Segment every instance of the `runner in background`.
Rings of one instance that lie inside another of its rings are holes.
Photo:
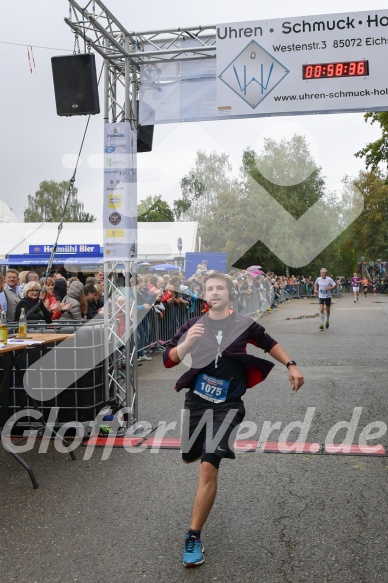
[[[352,290],[354,294],[354,301],[355,303],[359,301],[359,292],[360,288],[361,280],[357,273],[354,273],[354,274],[351,280],[352,282]]]
[[[314,284],[314,295],[318,297],[319,301],[320,317],[320,324],[319,328],[322,332],[324,329],[324,306],[326,306],[326,328],[329,328],[330,311],[332,294],[331,295],[332,290],[336,288],[337,285],[332,278],[327,276],[327,271],[324,267],[320,271],[320,277],[317,278]]]
[[[367,277],[366,277],[362,279],[362,284],[364,295],[364,297],[367,297],[368,289],[369,285],[369,281]]]

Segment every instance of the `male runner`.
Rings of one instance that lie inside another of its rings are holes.
[[[364,297],[367,297],[368,290],[369,284],[370,286],[369,281],[367,277],[364,277],[361,282],[362,284],[364,295]]]
[[[354,275],[351,280],[352,282],[352,290],[354,294],[354,301],[355,303],[359,301],[359,292],[360,288],[361,280],[357,273],[354,273]]]
[[[314,285],[314,295],[318,297],[319,301],[320,317],[320,324],[319,328],[322,332],[324,329],[324,305],[326,305],[326,328],[329,328],[330,310],[332,294],[331,293],[337,286],[333,279],[327,276],[327,271],[324,267],[320,271],[320,277],[317,278]]]
[[[163,357],[166,368],[175,366],[190,354],[192,364],[176,383],[175,390],[187,388],[182,428],[181,457],[186,464],[200,459],[199,481],[192,512],[190,528],[186,534],[183,561],[185,567],[197,566],[204,562],[204,548],[201,542],[201,530],[207,519],[216,497],[218,470],[222,458],[234,458],[233,445],[239,426],[245,415],[244,403],[241,398],[247,389],[264,380],[274,366],[271,362],[246,354],[246,345],[250,343],[268,352],[274,358],[287,367],[289,380],[293,390],[297,392],[304,382],[303,376],[281,346],[265,332],[264,328],[249,317],[234,312],[228,308],[233,292],[231,279],[223,273],[213,272],[204,278],[204,298],[210,309],[207,314],[192,319],[180,328]]]

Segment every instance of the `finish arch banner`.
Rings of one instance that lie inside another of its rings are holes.
[[[388,68],[386,64],[388,47],[388,10],[372,11],[309,16],[217,25],[217,107],[219,115],[235,117],[373,111],[388,110]]]
[[[388,69],[386,65],[388,46],[388,9],[348,13],[307,16],[216,25],[216,59],[203,59],[142,65],[140,91],[140,122],[144,125],[193,121],[269,116],[378,111],[388,110]]]

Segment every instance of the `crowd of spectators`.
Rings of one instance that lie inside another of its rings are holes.
[[[61,319],[90,319],[103,315],[104,272],[98,269],[93,275],[86,278],[81,274],[67,278],[59,271],[54,272],[52,277],[40,277],[36,271],[19,271],[9,268],[4,276],[0,273],[0,309],[6,312],[8,322],[17,321],[23,306],[28,320],[45,320],[46,322]],[[199,302],[203,308],[203,279],[207,272],[206,267],[200,263],[195,273],[186,279],[182,273],[145,274],[137,275],[137,309],[145,311],[152,309],[162,317],[166,307],[180,305],[185,307],[189,316],[197,313]],[[235,309],[245,312],[250,297],[260,296],[259,309],[276,309],[276,305],[283,300],[297,296],[313,295],[314,282],[311,277],[295,276],[279,276],[272,272],[253,275],[247,269],[237,272],[233,269],[230,273],[235,292]]]
[[[17,322],[23,307],[28,321],[42,321],[49,323],[58,320],[71,320],[84,321],[104,316],[104,273],[102,269],[96,270],[93,276],[85,277],[82,273],[67,278],[59,271],[55,271],[51,277],[40,277],[36,271],[18,271],[14,269],[8,269],[5,275],[0,274],[0,310],[6,312],[8,322]],[[190,318],[205,312],[207,307],[204,297],[203,280],[207,272],[206,265],[199,264],[195,272],[187,279],[180,271],[137,274],[137,296],[139,361],[151,359],[148,348],[156,338],[162,343],[168,341],[182,324]],[[257,315],[266,311],[276,310],[279,304],[287,299],[314,296],[314,278],[294,275],[289,276],[245,270],[230,270],[234,292],[233,309],[243,314]],[[374,292],[378,291],[383,292],[388,290],[388,281],[383,264],[373,269],[370,285]],[[120,316],[123,323],[125,298],[124,279],[117,278],[116,285],[122,291],[116,298]],[[338,290],[349,291],[351,283],[350,278],[336,277]],[[131,286],[128,294],[133,295]]]
[[[48,323],[61,319],[86,320],[103,315],[104,300],[103,295],[103,284],[104,274],[102,270],[95,272],[94,277],[89,277],[82,281],[77,277],[65,278],[60,271],[56,271],[52,277],[40,277],[36,271],[25,271],[19,272],[15,269],[7,269],[5,276],[0,273],[0,311],[5,312],[8,322],[17,322],[20,317],[22,308],[24,308],[27,321],[44,321]]]

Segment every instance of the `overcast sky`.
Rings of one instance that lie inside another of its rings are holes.
[[[73,51],[74,37],[62,18],[68,15],[68,2],[64,0],[19,0],[2,4],[0,59],[1,74],[2,176],[0,198],[11,206],[18,218],[22,221],[28,194],[33,194],[42,180],[69,180],[73,169],[66,167],[70,154],[78,153],[87,117],[60,118],[56,114],[50,57],[63,53],[62,49]],[[155,127],[153,152],[138,156],[139,176],[138,194],[140,200],[149,194],[160,194],[170,202],[179,196],[179,181],[192,167],[197,149],[225,151],[229,155],[237,172],[245,146],[260,149],[264,137],[289,138],[295,133],[305,134],[316,162],[321,166],[329,188],[336,188],[344,175],[356,176],[365,164],[353,156],[355,152],[380,135],[379,128],[365,123],[363,113],[356,114],[300,116],[161,125]],[[267,3],[254,0],[225,1],[215,0],[200,0],[184,2],[178,0],[137,2],[124,0],[105,0],[106,5],[129,31],[151,30],[314,14],[325,14],[369,9],[362,0],[327,0],[321,3],[304,0],[275,0]],[[101,114],[92,117],[76,181],[84,208],[102,220],[102,170],[90,166],[93,155],[103,153],[103,119]],[[35,72],[30,73],[26,46],[19,45],[33,45]],[[372,9],[386,9],[386,1],[374,0]],[[86,6],[85,0],[79,0],[80,5]]]

